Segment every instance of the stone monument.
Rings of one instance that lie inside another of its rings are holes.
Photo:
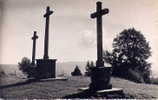
[[[95,66],[92,70],[91,79],[91,85],[90,83],[89,88],[91,91],[95,91],[107,89],[112,89],[112,85],[110,84],[110,80],[111,72],[112,72],[110,67],[108,67],[104,66],[103,55],[103,49],[102,45],[103,47],[102,38],[102,16],[106,14],[108,14],[109,10],[107,9],[102,9],[102,4],[100,1],[95,4],[97,4],[96,11],[96,12],[91,14],[91,18],[96,18],[97,26],[97,55],[96,68]]]
[[[44,18],[46,18],[45,31],[44,47],[44,54],[43,59],[37,59],[37,66],[38,78],[42,79],[43,78],[55,78],[56,76],[56,59],[49,59],[48,53],[49,45],[49,24],[50,16],[53,12],[52,10],[51,12],[49,5],[46,9],[46,14],[44,14]]]
[[[34,31],[34,34],[32,38],[33,42],[32,55],[32,63],[30,64],[35,65],[35,61],[36,49],[36,39],[38,39],[38,37],[36,33],[38,32]]]

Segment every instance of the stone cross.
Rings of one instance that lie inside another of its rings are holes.
[[[50,15],[54,12],[49,10],[51,9],[50,8],[49,5],[46,9],[46,14],[44,14],[44,16],[46,19],[45,29],[45,33],[44,46],[44,57],[42,58],[46,59],[49,59],[48,53],[49,39],[49,19]]]
[[[102,43],[103,45],[102,40],[102,16],[108,13],[110,11],[107,9],[102,9],[102,4],[99,0],[96,4],[97,4],[96,11],[96,12],[91,14],[91,18],[97,18],[97,60],[96,65],[97,67],[102,66],[104,66],[103,55],[103,49],[102,45],[103,47]]]
[[[38,39],[38,37],[36,33],[38,32],[34,31],[34,34],[32,38],[33,42],[32,57],[32,64],[35,65],[35,60],[36,48],[36,39]]]

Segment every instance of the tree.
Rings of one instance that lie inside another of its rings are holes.
[[[36,78],[36,72],[37,74],[36,70],[36,66],[31,64],[30,58],[29,60],[27,57],[23,57],[21,61],[22,62],[17,63],[19,64],[19,70],[20,70],[29,78]]]
[[[90,66],[91,68],[95,67],[94,62],[92,60]]]
[[[88,60],[85,68],[87,72],[89,71],[90,67],[90,62]]]
[[[82,74],[78,66],[76,64],[76,66],[73,72],[71,72],[71,75],[74,76],[81,76]]]
[[[104,58],[106,62],[110,63],[113,67],[113,75],[124,77],[130,78],[129,77],[129,69],[134,71],[138,73],[143,78],[145,82],[148,82],[150,78],[151,71],[150,70],[151,64],[146,61],[151,55],[150,46],[149,47],[149,42],[146,41],[146,39],[141,32],[137,31],[133,28],[132,29],[124,30],[115,38],[114,37],[113,44],[113,52],[105,51]]]
[[[90,76],[91,75],[91,71],[94,66],[95,68],[94,63],[93,61],[89,62],[88,60],[85,68],[86,69],[85,76]]]

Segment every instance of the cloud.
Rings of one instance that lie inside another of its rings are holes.
[[[82,46],[92,48],[90,47],[95,47],[96,45],[96,36],[95,32],[94,32],[90,30],[85,30],[82,32],[80,32],[81,36],[81,38],[80,42]]]

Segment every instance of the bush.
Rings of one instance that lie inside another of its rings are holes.
[[[95,68],[93,61],[91,61],[91,64],[88,60],[85,68],[86,69],[85,76],[91,76],[91,71],[94,66]]]
[[[76,66],[73,72],[71,72],[71,75],[74,76],[81,76],[82,74],[78,66],[76,64]]]
[[[126,77],[130,80],[134,81],[138,83],[144,83],[144,80],[141,74],[138,72],[131,69],[129,69],[128,72],[128,77]]]
[[[36,65],[32,65],[30,59],[26,58],[28,57],[23,57],[21,61],[22,62],[17,63],[19,64],[19,70],[21,70],[24,74],[25,75],[29,78],[36,78],[36,73],[37,75],[36,69]]]

